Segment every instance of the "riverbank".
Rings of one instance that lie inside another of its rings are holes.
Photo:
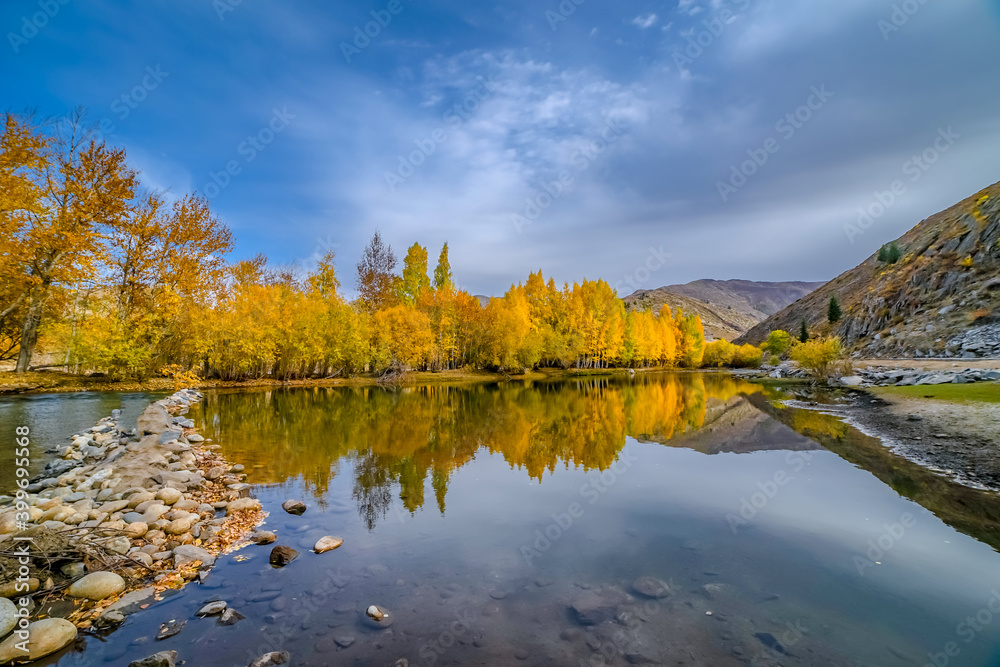
[[[219,554],[235,548],[265,517],[257,500],[246,497],[249,489],[240,466],[231,466],[216,453],[217,448],[198,434],[193,421],[183,416],[202,394],[184,389],[149,406],[138,419],[136,428],[126,434],[119,426],[120,411],[116,411],[85,433],[77,434],[37,479],[19,481],[16,497],[0,498],[0,609],[0,636],[13,632],[0,645],[0,664],[24,662],[57,652],[72,643],[79,631],[104,634],[122,623],[126,616],[196,579],[203,579]]]
[[[115,381],[105,377],[78,375],[55,371],[38,371],[24,374],[0,371],[0,394],[44,393],[98,391],[134,392],[147,391],[168,391],[175,388],[171,378],[156,378]],[[463,369],[439,371],[412,371],[393,381],[394,385],[409,386],[433,384],[493,382],[515,380],[539,381],[565,378],[622,375],[629,375],[629,369],[542,369],[513,374]],[[269,387],[300,387],[375,386],[383,384],[380,377],[365,375],[346,378],[334,378],[291,380],[264,378],[243,381],[201,380],[192,385],[195,389]],[[636,371],[641,372],[677,370],[683,369],[653,369]]]

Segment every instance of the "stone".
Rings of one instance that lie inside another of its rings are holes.
[[[635,580],[632,585],[632,589],[638,594],[648,598],[657,599],[663,598],[669,596],[671,592],[669,585],[665,582],[655,577],[646,576]]]
[[[290,563],[298,556],[298,552],[290,547],[282,545],[280,545],[273,548],[269,557],[269,561],[272,567],[283,567]]]
[[[287,500],[282,504],[282,508],[289,514],[300,515],[304,513],[307,508],[305,504],[297,500]]]
[[[344,540],[342,538],[329,536],[321,537],[316,543],[313,550],[318,554],[321,554],[338,548],[342,545]]]
[[[385,608],[378,605],[370,605],[365,611],[363,618],[366,625],[378,629],[384,629],[390,627],[394,620],[394,615]]]
[[[0,638],[4,637],[18,624],[17,607],[11,600],[6,598],[0,598]]]
[[[241,620],[246,619],[244,615],[232,608],[227,608],[220,617],[218,621],[219,625],[229,626],[234,625]]]
[[[240,498],[229,503],[227,507],[227,516],[240,511],[253,511],[261,509],[261,504],[259,500],[251,498]]]
[[[161,501],[166,505],[174,505],[183,498],[183,494],[179,490],[171,488],[163,488],[156,495],[156,499]]]
[[[335,635],[333,638],[334,642],[340,647],[345,649],[351,646],[355,641],[355,637],[352,635],[348,635]]]
[[[259,657],[246,667],[272,667],[285,664],[290,661],[290,654],[284,650],[279,652],[270,652]]]
[[[125,614],[118,610],[109,610],[104,612],[94,621],[94,625],[99,629],[109,629],[121,625],[125,620]]]
[[[128,537],[120,536],[110,539],[105,543],[105,547],[109,550],[122,555],[126,554],[131,549],[131,543]]]
[[[204,442],[205,438],[198,434],[192,434],[187,436],[187,440],[192,443],[199,443]]]
[[[224,467],[218,466],[209,469],[205,476],[207,480],[213,481],[218,479],[222,477],[226,474],[226,470]]]
[[[79,598],[84,598],[92,600],[102,600],[120,593],[124,590],[126,585],[124,579],[118,574],[111,572],[95,572],[86,575],[72,584],[67,591],[68,595]]]
[[[186,620],[176,621],[178,620],[172,620],[167,622],[162,623],[156,637],[157,640],[162,640],[177,635],[183,629],[186,624]]]
[[[176,651],[162,651],[140,660],[129,663],[128,667],[175,667],[175,663],[177,656]]]
[[[7,598],[20,597],[27,593],[33,593],[39,589],[41,582],[36,578],[32,577],[28,579],[28,591],[18,590],[18,581],[12,581],[0,584],[0,597]]]
[[[862,385],[864,381],[862,377],[855,375],[851,376],[841,377],[839,381],[843,386],[852,387],[858,387]]]
[[[191,545],[179,545],[173,551],[174,567],[178,568],[196,561],[201,561],[203,567],[211,567],[215,562],[215,557],[205,550],[197,546]]]
[[[587,591],[573,601],[569,608],[581,625],[598,625],[605,622],[614,620],[617,614],[617,607],[625,596],[615,589],[609,589],[598,591]]]
[[[18,645],[23,642],[17,634],[13,634],[0,644],[0,664],[18,664],[26,662],[32,662],[62,649],[74,641],[77,635],[77,627],[72,623],[62,618],[47,618],[30,624],[27,630],[29,634],[26,654]]]
[[[156,592],[153,586],[127,593],[120,598],[105,610],[105,614],[111,611],[119,611],[127,616],[140,610],[144,604],[151,602],[154,597]]]
[[[270,531],[257,531],[250,535],[249,540],[256,545],[265,545],[270,544],[276,541],[276,534]]]
[[[126,526],[125,531],[126,536],[133,539],[141,538],[148,532],[149,528],[147,524],[141,521],[136,521]]]
[[[164,531],[169,535],[181,535],[190,531],[194,525],[197,517],[186,517],[170,521],[164,529]]]
[[[75,579],[86,574],[86,569],[84,563],[80,562],[76,562],[72,563],[68,563],[60,567],[60,571],[67,579]]]
[[[199,609],[196,615],[201,616],[209,616],[223,613],[229,607],[226,601],[214,601],[206,604]]]
[[[171,427],[171,419],[166,410],[162,405],[154,404],[146,408],[144,412],[138,418],[136,427],[139,433],[143,435],[152,435],[159,434]]]

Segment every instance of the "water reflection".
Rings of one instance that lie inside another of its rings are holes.
[[[774,437],[765,444],[746,424],[761,413],[747,404],[745,396],[763,391],[760,386],[723,375],[679,374],[640,378],[632,381],[603,378],[565,383],[506,383],[498,385],[430,386],[392,390],[380,388],[290,390],[210,393],[200,406],[210,435],[225,446],[228,455],[253,471],[251,482],[278,483],[302,476],[318,499],[322,499],[343,458],[354,461],[354,498],[366,523],[372,528],[389,511],[397,485],[402,506],[411,513],[425,506],[428,480],[439,512],[445,513],[448,483],[453,472],[469,463],[478,451],[501,455],[506,462],[538,481],[561,466],[604,471],[617,459],[628,435],[644,442],[678,443],[711,453],[762,448],[798,448],[804,444]],[[753,437],[722,439],[714,430],[706,448],[693,436],[708,425],[731,430],[737,425]]]

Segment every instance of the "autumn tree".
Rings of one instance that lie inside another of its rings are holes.
[[[764,351],[777,356],[783,355],[789,348],[791,344],[791,337],[788,332],[779,329],[771,331],[763,344],[762,342],[761,349]]]
[[[415,242],[408,250],[404,263],[401,280],[399,286],[399,297],[407,305],[414,305],[419,297],[430,288],[430,280],[428,276],[428,255],[427,250]]]
[[[5,273],[15,276],[16,287],[6,298],[10,300],[0,311],[5,311],[14,304],[24,303],[16,371],[22,373],[29,369],[47,303],[54,287],[76,285],[80,280],[95,276],[106,251],[103,240],[125,222],[136,185],[136,174],[126,164],[124,150],[111,148],[84,137],[81,114],[76,114],[53,138],[38,141],[36,188],[19,191],[21,195],[34,198],[20,202],[22,207],[3,217],[5,249],[16,254],[11,265],[3,266]],[[17,123],[5,125],[4,133],[17,132]],[[19,138],[13,137],[11,143],[16,145]]]
[[[392,306],[396,299],[398,277],[394,273],[397,261],[390,246],[383,242],[380,233],[376,231],[365,249],[361,260],[357,265],[357,283],[361,304],[371,314]]]
[[[443,289],[451,286],[453,281],[449,259],[449,253],[448,244],[445,242],[440,253],[437,265],[434,272],[434,287],[437,289]]]

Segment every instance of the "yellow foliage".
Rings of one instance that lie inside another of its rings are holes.
[[[841,344],[838,337],[824,339],[812,339],[806,342],[795,345],[791,350],[789,355],[792,360],[798,362],[800,366],[808,371],[817,379],[825,379],[834,363],[838,360],[841,354]]]

